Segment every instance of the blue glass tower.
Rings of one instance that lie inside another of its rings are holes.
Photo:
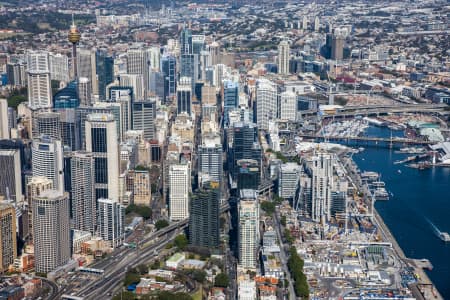
[[[54,96],[53,100],[54,108],[57,109],[75,108],[79,107],[80,103],[78,95],[77,87],[77,83],[76,81],[72,81],[64,88],[58,91]]]

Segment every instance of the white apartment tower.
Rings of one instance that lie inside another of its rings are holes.
[[[62,265],[66,264],[70,259],[70,238],[69,215],[69,197],[68,193],[62,193],[56,190],[46,190],[32,200],[34,254],[35,256],[35,272],[47,273]]]
[[[95,199],[104,198],[112,199],[118,202],[119,196],[119,161],[117,128],[116,123],[112,114],[95,113],[88,115],[85,128],[86,144],[86,151],[93,153],[95,169],[94,171],[95,177]]]
[[[295,93],[290,91],[285,91],[280,94],[280,119],[283,120],[294,121],[296,120],[297,104],[297,97]]]
[[[169,202],[170,220],[175,221],[181,220],[185,219],[189,217],[189,194],[191,185],[190,174],[190,168],[188,164],[175,164],[170,166],[169,171]]]
[[[32,172],[33,176],[43,176],[53,181],[53,188],[61,193],[64,191],[63,152],[61,141],[47,136],[41,136],[41,137],[33,140],[32,145]]]
[[[0,99],[0,139],[9,139],[10,137],[9,127],[8,120],[9,120],[8,115],[8,104],[6,99]]]
[[[125,225],[124,221],[125,209],[119,202],[109,199],[104,198],[100,198],[97,202],[98,207],[97,222],[97,232],[100,237],[109,242],[111,247],[114,248],[118,247],[123,244],[125,237],[125,233],[124,231]]]
[[[288,75],[289,73],[289,65],[290,51],[290,47],[288,41],[284,40],[283,39],[278,46],[278,73],[284,75]]]
[[[51,78],[50,71],[49,56],[48,52],[40,51],[29,51],[27,54],[27,69],[28,91],[28,103],[30,108],[35,109],[44,108],[48,108],[52,107],[52,101]]]
[[[90,233],[95,235],[96,213],[96,202],[94,184],[95,179],[94,174],[95,167],[94,166],[94,158],[92,154],[87,152],[83,152],[73,152],[71,160],[71,173],[72,195],[72,208],[73,224],[75,229],[91,232]]]
[[[257,191],[245,189],[240,191],[240,199],[238,205],[239,229],[239,263],[242,268],[252,270],[256,269],[258,256],[259,234],[259,206],[257,196]]]
[[[331,215],[330,209],[331,207],[331,192],[333,185],[333,179],[335,159],[332,154],[326,153],[317,153],[312,159],[310,166],[312,174],[312,182],[311,186],[312,192],[312,201],[311,216],[314,221],[319,222],[323,222],[328,221]]]
[[[256,97],[257,119],[257,124],[259,129],[268,130],[269,126],[269,120],[276,119],[278,115],[277,84],[267,79],[259,79],[256,83]]]
[[[278,196],[279,196],[285,199],[294,198],[296,190],[299,183],[299,178],[301,170],[301,166],[296,163],[286,163],[281,165],[279,169],[278,180]]]

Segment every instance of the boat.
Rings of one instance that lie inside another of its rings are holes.
[[[375,189],[373,193],[374,195],[375,200],[389,200],[389,195],[385,188],[378,188],[376,189]]]
[[[379,188],[384,188],[385,186],[385,182],[381,181],[375,181],[371,183],[371,186],[376,189]]]
[[[359,147],[358,150],[361,152],[365,150],[363,147]]]
[[[397,173],[401,174],[403,172],[399,169],[398,168]]]
[[[442,241],[446,242],[450,242],[450,237],[449,233],[445,232],[440,232],[439,237],[440,237]]]

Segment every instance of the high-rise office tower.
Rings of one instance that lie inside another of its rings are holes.
[[[61,139],[61,133],[60,114],[57,112],[42,112],[35,115],[36,129],[36,136],[47,136],[53,139]]]
[[[55,109],[57,110],[69,108],[74,108],[79,107],[80,103],[78,95],[77,85],[78,85],[77,81],[71,81],[66,87],[56,92],[53,98],[53,104]]]
[[[192,41],[193,43],[192,33],[190,29],[188,28],[183,28],[180,34],[180,54],[192,54],[193,52]]]
[[[84,80],[89,86],[87,89],[92,92],[93,88],[93,85],[96,81],[97,76],[95,66],[95,51],[88,49],[79,49],[77,59],[78,76],[77,79],[78,80],[83,77],[89,79],[89,81]]]
[[[324,153],[319,153],[313,157],[310,166],[312,181],[311,185],[312,193],[311,216],[314,221],[319,222],[327,222],[331,216],[330,207],[331,209],[331,192],[333,184],[333,176],[335,159],[332,154]]]
[[[92,97],[92,92],[91,87],[92,89],[92,84],[89,78],[85,77],[79,77],[78,80],[78,86],[77,84],[78,90],[78,96],[80,103],[80,105],[86,106],[90,106],[93,104]]]
[[[127,73],[130,74],[135,74],[144,75],[146,71],[147,66],[146,59],[146,54],[144,50],[140,49],[131,49],[127,51]]]
[[[212,67],[213,66],[220,63],[221,62],[220,53],[220,45],[218,42],[214,41],[209,46],[209,50],[211,62]]]
[[[63,81],[64,82],[69,82],[70,78],[69,77],[69,61],[67,56],[59,53],[57,54],[51,53],[49,54],[50,74],[51,80]]]
[[[258,79],[256,85],[256,102],[257,118],[257,122],[259,129],[268,130],[269,124],[269,120],[277,119],[278,112],[277,110],[278,106],[277,87],[276,83],[266,79]]]
[[[48,52],[38,51],[29,51],[27,54],[27,71],[28,93],[28,101],[29,107],[34,109],[45,108],[52,108],[52,96],[50,72],[49,60],[49,56]]]
[[[43,191],[53,189],[53,181],[44,176],[33,176],[28,180],[26,190],[26,196],[29,201],[29,205],[31,208],[31,199],[40,195]]]
[[[220,244],[220,183],[212,181],[203,185],[203,187],[192,195],[189,206],[190,206],[189,227],[189,241],[191,245],[201,247],[212,249],[217,249]]]
[[[8,104],[6,99],[0,99],[0,139],[9,139],[10,137],[9,127],[8,122],[9,118],[8,117]]]
[[[134,204],[138,205],[147,206],[151,206],[151,191],[150,176],[149,171],[145,170],[134,170],[134,177],[133,196]]]
[[[297,104],[297,97],[295,93],[290,91],[285,91],[280,94],[280,119],[283,120],[294,121],[296,120]]]
[[[54,189],[59,191],[61,194],[64,190],[64,183],[63,160],[63,148],[60,140],[54,139],[47,136],[41,136],[41,137],[33,140],[32,145],[32,172],[33,176],[44,176],[51,180],[52,180]]]
[[[145,97],[146,90],[144,82],[144,78],[143,75],[137,74],[121,74],[119,80],[120,86],[125,87],[131,87],[133,92],[133,98],[135,101],[144,99]]]
[[[114,81],[114,57],[108,56],[106,52],[101,50],[97,50],[95,56],[96,54],[96,70],[97,82],[93,86],[93,94],[98,95],[101,102],[102,101],[106,100],[106,89],[107,85]]]
[[[150,70],[158,72],[160,69],[160,59],[161,55],[160,51],[160,47],[154,46],[153,46],[146,50],[147,61],[147,65]]]
[[[89,90],[92,91],[93,89],[92,85],[96,80],[96,60],[95,51],[94,51],[87,49],[79,49],[77,58],[78,78],[84,77],[89,79]]]
[[[156,116],[156,101],[148,99],[148,100],[135,101],[132,105],[132,126],[133,130],[143,130],[144,134],[144,138],[149,140],[155,138],[155,124],[154,124]]]
[[[198,62],[198,56],[194,54],[182,54],[180,58],[180,76],[183,77],[189,77],[191,80],[191,86],[193,91],[195,88],[195,84],[197,80],[198,76],[198,68],[197,70]]]
[[[62,193],[56,190],[46,190],[37,197],[32,199],[32,212],[34,250],[35,260],[35,272],[47,273],[62,265],[66,264],[70,259],[70,242],[69,197],[68,193]]]
[[[314,31],[318,32],[320,29],[320,20],[318,16],[316,16],[314,22]]]
[[[236,162],[237,174],[237,190],[250,189],[258,189],[261,182],[261,175],[260,164],[257,160],[251,159],[241,159]]]
[[[190,168],[188,164],[176,164],[174,165],[170,165],[169,170],[169,204],[170,220],[175,221],[182,220],[189,217],[189,195],[191,184],[190,172]]]
[[[94,184],[94,168],[95,170],[93,154],[85,152],[73,152],[71,159],[71,175],[72,197],[72,215],[74,228],[79,230],[88,231],[95,235],[96,213],[96,204]]]
[[[239,224],[238,228],[239,232],[239,265],[245,269],[256,269],[258,255],[259,235],[259,207],[256,190],[245,189],[240,191],[240,197],[238,205],[238,212]]]
[[[177,87],[177,114],[179,114],[183,112],[185,112],[189,115],[191,115],[192,111],[192,87],[191,83],[192,79],[188,77],[181,77],[179,83]]]
[[[165,82],[164,86],[165,92],[164,94],[168,97],[173,97],[176,93],[176,59],[174,56],[168,55],[164,56],[161,60],[161,70],[164,74]]]
[[[94,158],[95,174],[95,198],[109,198],[118,201],[119,197],[119,183],[118,185],[119,171],[118,140],[116,123],[112,114],[102,114],[98,113],[88,115],[86,123],[86,151],[92,152]]]
[[[0,150],[0,195],[9,200],[9,199],[13,200],[17,202],[22,200],[22,183],[21,174],[20,151],[17,149],[13,149],[9,150]]]
[[[336,60],[341,60],[343,59],[343,55],[344,43],[345,39],[343,35],[340,31],[340,30],[335,29],[334,35],[332,36],[331,51],[331,59]]]
[[[98,209],[97,220],[97,232],[100,237],[109,242],[111,247],[116,248],[123,244],[125,237],[125,222],[124,218],[125,214],[125,208],[118,202],[110,199],[104,198],[100,198],[97,202]]]
[[[303,30],[307,30],[308,26],[308,20],[307,16],[303,16],[302,23],[302,28]]]
[[[165,76],[163,72],[156,71],[152,71],[151,73],[150,71],[149,88],[148,86],[149,92],[149,97],[156,96],[163,101],[166,97],[164,84],[165,84]]]
[[[229,161],[231,165],[229,167],[234,179],[236,180],[239,169],[237,162],[242,159],[251,159],[257,161],[258,165],[261,166],[261,148],[258,141],[257,136],[258,128],[254,123],[244,122],[236,122],[233,127],[232,132],[228,133],[233,136],[229,138],[232,146],[229,150],[230,154],[230,159]]]
[[[287,75],[289,74],[289,65],[290,51],[290,47],[288,41],[284,40],[283,39],[278,46],[278,74]]]
[[[26,65],[27,64],[23,61],[18,61],[14,63],[8,63],[6,66],[6,70],[7,74],[8,84],[13,85],[17,87],[22,87],[26,86],[27,82]]]
[[[286,199],[290,199],[294,197],[299,183],[299,178],[301,170],[301,166],[296,163],[285,163],[280,166],[278,174],[278,196]]]
[[[223,82],[223,95],[222,93],[223,98],[224,122],[224,126],[227,127],[229,123],[229,119],[228,112],[233,109],[238,107],[239,101],[239,87],[238,83],[231,81],[228,80]]]
[[[198,152],[198,173],[199,181],[203,181],[203,177],[208,181],[221,182],[222,180],[223,161],[222,157],[223,153],[220,135],[212,133],[207,135],[203,136],[201,145],[199,145]]]
[[[15,259],[17,256],[16,224],[16,211],[13,205],[5,203],[0,202],[0,273],[3,273],[8,270],[9,266],[13,264]]]

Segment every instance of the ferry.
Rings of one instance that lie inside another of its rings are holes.
[[[402,148],[395,152],[397,153],[414,154],[422,154],[426,152],[426,149],[422,147],[404,147],[406,148]]]

